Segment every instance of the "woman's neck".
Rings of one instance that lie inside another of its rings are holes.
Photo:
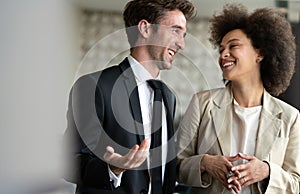
[[[263,84],[261,82],[254,84],[255,83],[245,84],[231,83],[233,95],[238,104],[243,107],[252,107],[262,105],[262,101],[264,89]]]

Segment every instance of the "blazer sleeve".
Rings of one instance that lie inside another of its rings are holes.
[[[269,183],[265,192],[267,194],[279,193],[284,194],[298,194],[300,191],[299,184],[300,186],[300,118],[299,111],[292,110],[294,111],[289,110],[289,112],[286,112],[287,115],[291,113],[292,115],[289,120],[285,119],[285,123],[284,125],[287,137],[281,138],[286,140],[287,144],[285,152],[279,154],[284,155],[282,165],[278,164],[278,162],[272,161],[268,161],[270,168],[270,172]],[[263,184],[259,184],[260,190],[264,191]],[[284,118],[289,118],[285,116]]]
[[[106,163],[98,156],[94,155],[94,150],[98,145],[101,134],[102,122],[103,116],[101,112],[96,113],[95,106],[100,106],[99,109],[104,109],[104,104],[97,84],[98,76],[87,75],[78,79],[72,88],[69,97],[69,101],[67,115],[67,128],[64,136],[64,140],[67,159],[66,163],[68,167],[68,169],[64,177],[68,181],[82,186],[100,189],[114,189],[110,181],[107,163]],[[97,94],[97,104],[95,101],[95,97]]]
[[[200,165],[203,155],[198,153],[197,154],[198,139],[199,133],[201,133],[199,128],[201,120],[202,114],[203,114],[199,104],[199,95],[195,94],[193,97],[181,122],[179,127],[178,134],[177,147],[178,151],[177,160],[178,158],[177,167],[177,179],[179,183],[185,184],[191,186],[197,187],[201,187],[205,188],[211,185],[212,178],[205,172],[201,173],[200,169]],[[201,107],[205,107],[204,103],[203,105]]]

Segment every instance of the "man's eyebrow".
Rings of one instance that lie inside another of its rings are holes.
[[[183,27],[178,25],[174,25],[170,27],[175,28],[183,30]]]

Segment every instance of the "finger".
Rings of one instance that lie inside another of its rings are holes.
[[[237,170],[233,170],[235,171],[231,171],[234,175],[235,177],[240,178],[241,178],[241,172]]]
[[[111,159],[111,157],[114,153],[114,149],[112,147],[108,146],[106,147],[106,151],[103,156],[106,161],[110,161]]]
[[[242,186],[239,181],[239,178],[235,176],[233,176],[228,179],[228,184],[231,185],[235,186],[235,188],[232,188],[236,191],[237,190],[241,190],[242,188]]]
[[[246,182],[244,178],[240,178],[242,179],[239,179],[239,182],[243,189],[245,186],[245,184]]]
[[[106,152],[112,154],[114,153],[114,149],[110,146],[107,146],[106,148]]]
[[[247,155],[242,153],[240,153],[238,154],[240,158],[248,160],[253,160],[254,158],[254,156]]]
[[[226,159],[225,163],[224,164],[226,168],[227,169],[223,169],[225,173],[228,172],[228,174],[233,166],[231,162]]]
[[[150,141],[147,137],[146,139],[144,139],[140,145],[139,150],[149,150],[150,146]]]
[[[234,179],[231,183],[233,185],[238,189],[236,190],[241,190],[242,189],[242,185],[240,183],[238,178]]]
[[[144,139],[140,145],[138,150],[132,158],[132,163],[133,161],[134,165],[138,166],[142,164],[145,160],[147,157],[149,151],[150,145],[150,141],[147,137],[147,139]]]
[[[134,160],[137,164],[138,165],[142,164],[146,159],[149,153],[149,149],[145,149],[141,150],[139,149],[136,153],[134,157]]]
[[[228,181],[227,185],[228,184],[227,188],[231,191],[234,190],[235,193],[239,193],[242,187],[241,186],[239,183],[237,178],[235,177],[229,177],[234,180],[230,182]]]
[[[137,145],[133,146],[129,153],[125,156],[127,160],[127,162],[125,162],[125,165],[129,167],[127,168],[134,168],[139,166],[146,160],[147,156],[150,146],[150,140],[148,139],[144,139],[140,145],[140,146]]]
[[[146,160],[147,156],[148,155],[143,154],[145,155],[141,155],[134,159],[137,161],[135,161],[135,165],[138,167],[139,166]]]
[[[231,168],[231,171],[236,172],[237,172],[237,171],[241,173],[241,172],[245,170],[247,166],[247,163],[243,164],[237,165]]]
[[[223,173],[218,173],[218,178],[221,183],[226,187],[228,185],[227,180],[226,174],[225,176]]]
[[[134,160],[137,165],[139,165],[144,162],[146,158],[149,151],[150,145],[150,141],[147,137],[146,139],[144,139],[140,145],[138,150],[135,154],[134,156]]]
[[[238,179],[237,177],[233,175],[234,176],[232,176],[227,179],[227,183],[229,184],[234,181]]]
[[[239,159],[240,158],[238,154],[237,155],[228,157],[226,157],[228,161],[233,162]]]
[[[234,190],[235,193],[239,193],[241,189],[240,189],[234,185],[233,184],[229,184],[231,185],[228,185],[228,190],[230,191]]]
[[[252,184],[250,180],[246,180],[242,186],[242,188],[244,188]]]
[[[133,159],[139,148],[139,146],[138,145],[134,145],[131,149],[125,156],[127,159],[129,163],[132,159]]]

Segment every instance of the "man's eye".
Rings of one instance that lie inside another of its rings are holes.
[[[178,29],[172,28],[172,32],[178,33],[180,31]]]

